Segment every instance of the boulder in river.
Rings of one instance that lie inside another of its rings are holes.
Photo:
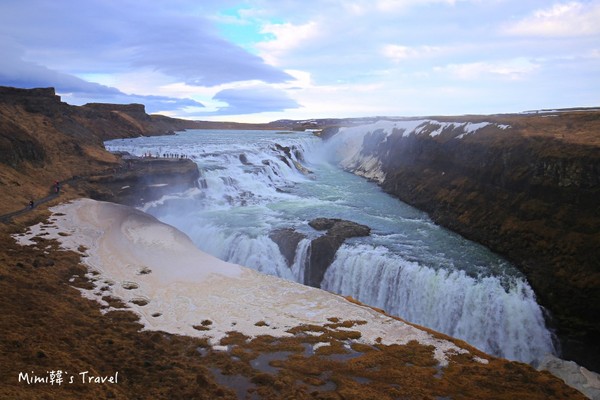
[[[368,236],[370,233],[370,227],[355,222],[334,218],[317,218],[310,221],[309,224],[312,228],[318,231],[326,231],[326,233],[312,240],[310,246],[309,255],[305,269],[303,284],[315,287],[319,287],[326,271],[333,261],[336,253],[339,248],[347,238],[363,236]],[[268,237],[277,244],[281,253],[286,260],[288,267],[292,266],[296,255],[298,246],[301,240],[305,239],[306,235],[291,228],[285,228],[272,231]]]
[[[310,286],[319,287],[322,281],[326,271],[333,261],[336,253],[339,248],[347,238],[363,236],[368,236],[370,233],[370,227],[350,221],[338,219],[324,218],[318,218],[309,222],[310,226],[319,231],[327,230],[326,234],[312,240],[311,244],[309,262],[305,270],[304,283]]]
[[[302,239],[306,237],[305,235],[297,231],[292,228],[285,228],[279,229],[273,231],[269,234],[269,238],[275,242],[278,246],[281,253],[286,260],[288,267],[291,267],[293,263],[296,256],[296,252],[298,245]]]

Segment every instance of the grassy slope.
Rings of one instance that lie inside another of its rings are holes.
[[[63,181],[77,175],[84,175],[104,170],[117,164],[117,158],[103,149],[99,139],[90,133],[83,139],[64,133],[56,127],[56,119],[39,113],[26,112],[22,107],[0,103],[0,131],[7,139],[6,146],[1,149],[5,154],[15,150],[14,142],[7,142],[19,138],[24,144],[23,154],[14,157],[9,164],[0,163],[0,215],[25,207],[31,199],[37,199],[46,196],[56,180]],[[38,150],[33,156],[26,150],[31,148]]]

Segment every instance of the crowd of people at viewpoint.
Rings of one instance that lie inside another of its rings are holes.
[[[162,158],[168,158],[185,159],[189,157],[185,154],[169,153],[163,153]],[[145,158],[160,158],[160,154],[156,153],[155,155],[150,152],[145,152],[142,157]]]

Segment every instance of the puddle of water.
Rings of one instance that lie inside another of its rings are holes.
[[[316,391],[319,392],[327,392],[334,391],[337,389],[337,385],[332,381],[326,381],[325,384],[319,386],[311,385],[308,384],[304,382],[299,382],[304,385],[308,388],[308,393]]]
[[[435,378],[440,379],[442,378],[444,373],[443,368],[443,367],[438,364],[435,368],[436,368],[436,374],[434,376]]]
[[[207,356],[209,352],[209,349],[204,347],[199,347],[195,350],[203,357]]]
[[[295,381],[299,385],[303,385],[307,387],[309,393],[312,392],[323,392],[334,391],[337,389],[337,385],[332,381],[330,380],[331,376],[331,371],[327,371],[320,374],[317,379],[325,383],[319,385],[315,385],[308,383],[304,381]]]
[[[254,389],[255,385],[251,383],[250,379],[241,375],[226,375],[222,374],[221,370],[213,367],[209,369],[216,381],[219,385],[224,386],[235,391],[238,399],[243,399],[258,400],[259,398],[256,393],[248,393],[248,389]]]
[[[367,384],[373,381],[369,378],[357,376],[351,376],[350,378],[356,382],[360,384]]]
[[[209,368],[219,386],[220,385],[228,388],[234,390],[239,399],[259,399],[259,396],[254,391],[248,392],[249,390],[256,389],[256,385],[249,378],[242,375],[226,375],[218,368]],[[282,361],[287,359],[292,355],[298,353],[290,351],[263,352],[254,359],[250,361],[250,366],[254,369],[261,372],[271,374],[277,374],[281,368],[270,365],[274,361]],[[309,392],[329,392],[337,390],[337,386],[331,379],[331,371],[326,371],[317,376],[315,381],[309,383],[302,381],[298,381],[297,383],[306,387]],[[344,362],[361,356],[364,353],[355,351],[349,346],[344,346],[346,353],[340,354],[331,354],[320,356],[329,360],[339,362]],[[303,355],[306,357],[315,356],[315,351],[313,344],[307,343],[303,343],[304,350]],[[360,384],[367,384],[373,381],[368,378],[357,376],[352,376],[351,379]],[[197,351],[202,357],[206,356],[209,352],[209,348],[198,347]],[[440,367],[437,374],[441,377],[442,372]],[[232,360],[239,360],[238,357],[232,356]],[[324,384],[319,384],[320,380]]]
[[[281,351],[277,352],[262,353],[249,363],[253,368],[266,373],[274,374],[278,372],[279,368],[271,366],[269,362],[276,360],[284,360],[294,353],[289,351]]]

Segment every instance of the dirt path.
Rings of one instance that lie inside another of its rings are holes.
[[[56,189],[56,184],[54,184],[50,187],[49,194],[41,199],[33,200],[33,206],[27,206],[20,210],[5,214],[0,216],[0,222],[6,223],[10,222],[12,218],[25,214],[31,211],[40,205],[50,201],[60,196],[60,193],[64,184],[71,183],[82,178],[78,177],[73,177],[67,180],[59,182],[59,190]]]
[[[155,163],[156,162],[160,163],[166,161],[171,163],[175,163],[188,159],[155,157],[149,158],[141,158],[136,157],[132,158],[127,158],[125,163],[115,167],[86,176],[74,176],[66,180],[60,181],[60,189],[58,193],[56,190],[56,184],[50,186],[48,195],[40,199],[33,199],[34,204],[33,207],[27,205],[22,209],[5,214],[0,215],[0,222],[5,223],[9,223],[12,218],[28,213],[40,205],[50,201],[58,197],[62,191],[64,185],[68,184],[72,184],[83,179],[88,179],[96,176],[111,175],[115,177],[121,176],[128,173],[139,171],[143,171],[146,165]]]

